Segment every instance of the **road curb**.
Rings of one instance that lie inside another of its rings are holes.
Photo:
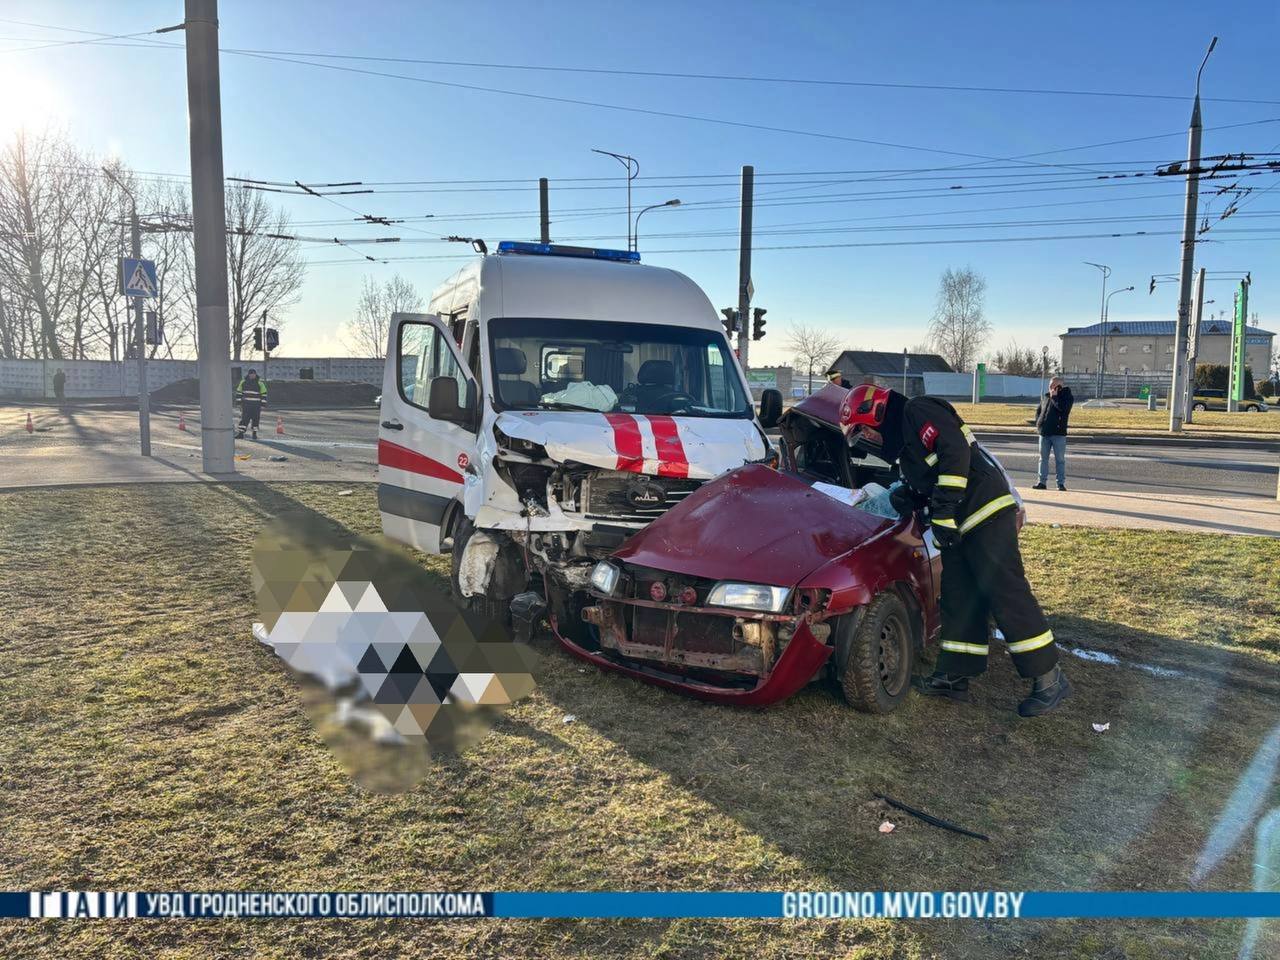
[[[1185,434],[1151,435],[1129,434],[1084,434],[1070,433],[1067,438],[1071,444],[1120,444],[1140,446],[1185,447],[1192,449],[1245,449],[1260,452],[1280,453],[1280,440],[1209,437],[1199,437]],[[1002,429],[993,430],[974,424],[973,429],[980,439],[999,441],[1037,440],[1038,435],[1031,431],[1021,431]]]

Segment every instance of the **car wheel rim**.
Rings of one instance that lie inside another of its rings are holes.
[[[880,683],[888,695],[895,696],[905,687],[909,666],[908,643],[906,627],[897,616],[890,616],[883,622],[880,633],[877,666]]]

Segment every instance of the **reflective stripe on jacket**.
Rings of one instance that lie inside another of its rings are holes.
[[[242,379],[236,387],[236,399],[243,401],[254,402],[265,402],[267,398],[267,386],[265,381],[260,378],[257,381],[257,395],[255,396],[251,385],[249,394],[246,397],[244,389],[247,379]]]
[[[904,408],[903,449],[898,462],[902,478],[914,491],[930,501],[932,524],[966,532],[978,526],[1000,511],[1017,505],[1003,471],[976,441],[971,431],[948,401],[925,396],[910,399]]]

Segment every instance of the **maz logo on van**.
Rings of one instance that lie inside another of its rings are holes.
[[[635,507],[653,507],[663,505],[666,501],[665,491],[659,486],[648,481],[636,480],[630,484],[625,494],[628,502]]]

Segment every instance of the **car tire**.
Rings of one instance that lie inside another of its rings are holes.
[[[471,520],[464,515],[460,516],[454,529],[450,580],[451,594],[456,605],[464,609],[468,609],[506,625],[510,623],[510,598],[496,600],[486,596],[464,596],[461,590],[459,577],[461,561],[468,541],[475,531]]]
[[[842,692],[848,703],[860,712],[883,714],[893,711],[909,694],[916,655],[916,647],[911,615],[902,599],[894,592],[885,592],[876,596],[852,625],[852,635],[843,643],[844,659],[840,665],[839,680]],[[842,625],[849,630],[850,623],[837,624],[837,632]]]
[[[1255,413],[1260,412],[1259,408],[1255,405],[1249,405],[1244,408],[1245,412],[1251,413]]]
[[[1205,404],[1200,402],[1192,404],[1192,411],[1206,411],[1207,408]]]

